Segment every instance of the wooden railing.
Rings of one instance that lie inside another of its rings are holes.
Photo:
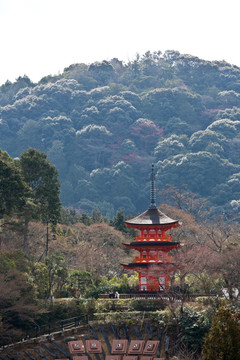
[[[89,316],[88,314],[80,316],[66,319],[55,322],[52,322],[44,325],[38,326],[36,326],[26,331],[26,339],[37,337],[44,335],[51,334],[57,332],[63,331],[69,329],[82,325],[88,324]]]
[[[166,255],[162,257],[162,259],[157,258],[157,256],[153,257],[154,256],[150,256],[145,258],[140,256],[141,257],[135,257],[134,259],[134,263],[150,263],[154,265],[154,264],[165,263],[172,263],[174,258],[167,255]]]
[[[156,234],[151,234],[153,235],[145,235],[147,236],[141,235],[137,235],[135,238],[136,241],[152,241],[150,240],[155,241],[172,241],[172,239],[170,235],[157,236]]]

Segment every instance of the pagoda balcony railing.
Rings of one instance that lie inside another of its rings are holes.
[[[134,262],[135,263],[171,263],[173,262],[173,258],[168,256],[169,257],[165,257],[161,259],[155,258],[149,258],[135,257]]]
[[[153,235],[141,236],[143,235],[137,235],[135,239],[137,240],[135,241],[172,241],[172,239],[170,235],[159,236]]]

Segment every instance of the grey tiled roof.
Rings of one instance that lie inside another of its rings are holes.
[[[180,245],[180,242],[166,241],[144,241],[146,242],[140,241],[136,241],[138,242],[132,242],[128,244],[129,243],[123,243],[124,247],[126,244],[126,246],[143,247],[159,247]]]
[[[127,224],[136,225],[161,225],[176,224],[179,222],[176,220],[174,220],[169,217],[163,213],[156,207],[157,208],[150,208],[143,213],[132,219],[124,222]]]

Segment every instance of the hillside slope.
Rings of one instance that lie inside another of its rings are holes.
[[[0,148],[9,152],[12,157],[18,157],[23,150],[34,147],[46,153],[59,172],[61,183],[61,196],[63,204],[89,212],[98,207],[105,216],[112,217],[120,207],[124,212],[134,214],[143,210],[148,206],[149,192],[149,177],[151,162],[155,162],[157,171],[156,184],[159,190],[170,184],[177,186],[187,184],[189,190],[205,197],[221,211],[236,211],[240,203],[240,68],[224,62],[216,62],[205,61],[193,56],[181,54],[175,51],[166,51],[163,55],[160,51],[153,53],[148,52],[125,65],[117,59],[90,64],[74,64],[65,69],[63,73],[57,76],[47,76],[36,85],[27,77],[17,79],[15,83],[8,82],[0,87]]]

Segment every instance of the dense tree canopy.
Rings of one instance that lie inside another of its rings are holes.
[[[18,157],[27,148],[32,147],[46,153],[59,172],[61,183],[61,198],[64,205],[80,209],[91,213],[94,208],[98,208],[106,215],[113,217],[121,207],[128,213],[136,213],[145,209],[148,204],[148,187],[150,163],[158,163],[159,175],[156,180],[158,188],[164,188],[166,184],[189,184],[189,190],[198,193],[217,204],[218,211],[232,211],[232,201],[239,201],[239,185],[237,179],[234,184],[234,191],[231,196],[234,174],[239,174],[240,140],[240,69],[223,61],[206,61],[190,55],[183,55],[176,51],[157,52],[148,52],[125,64],[118,59],[90,64],[73,64],[66,68],[63,73],[56,76],[47,76],[35,85],[26,77],[18,78],[14,83],[6,82],[0,89],[0,148],[7,151],[13,157]],[[115,168],[120,162],[125,164],[116,172]],[[220,191],[221,196],[217,196],[216,190]]]
[[[23,177],[19,169],[15,165],[13,161],[7,153],[0,152],[0,196],[1,200],[0,205],[0,220],[5,216],[10,216],[19,211],[23,208],[26,202],[27,187],[24,182]]]
[[[36,206],[37,210],[37,216],[42,220],[50,219],[56,222],[60,215],[60,205],[59,194],[60,184],[58,178],[58,174],[56,169],[54,165],[50,164],[46,154],[42,153],[38,150],[31,148],[27,151],[25,151],[21,154],[20,161],[20,165],[24,180],[28,184],[30,191],[29,196],[34,202]]]

